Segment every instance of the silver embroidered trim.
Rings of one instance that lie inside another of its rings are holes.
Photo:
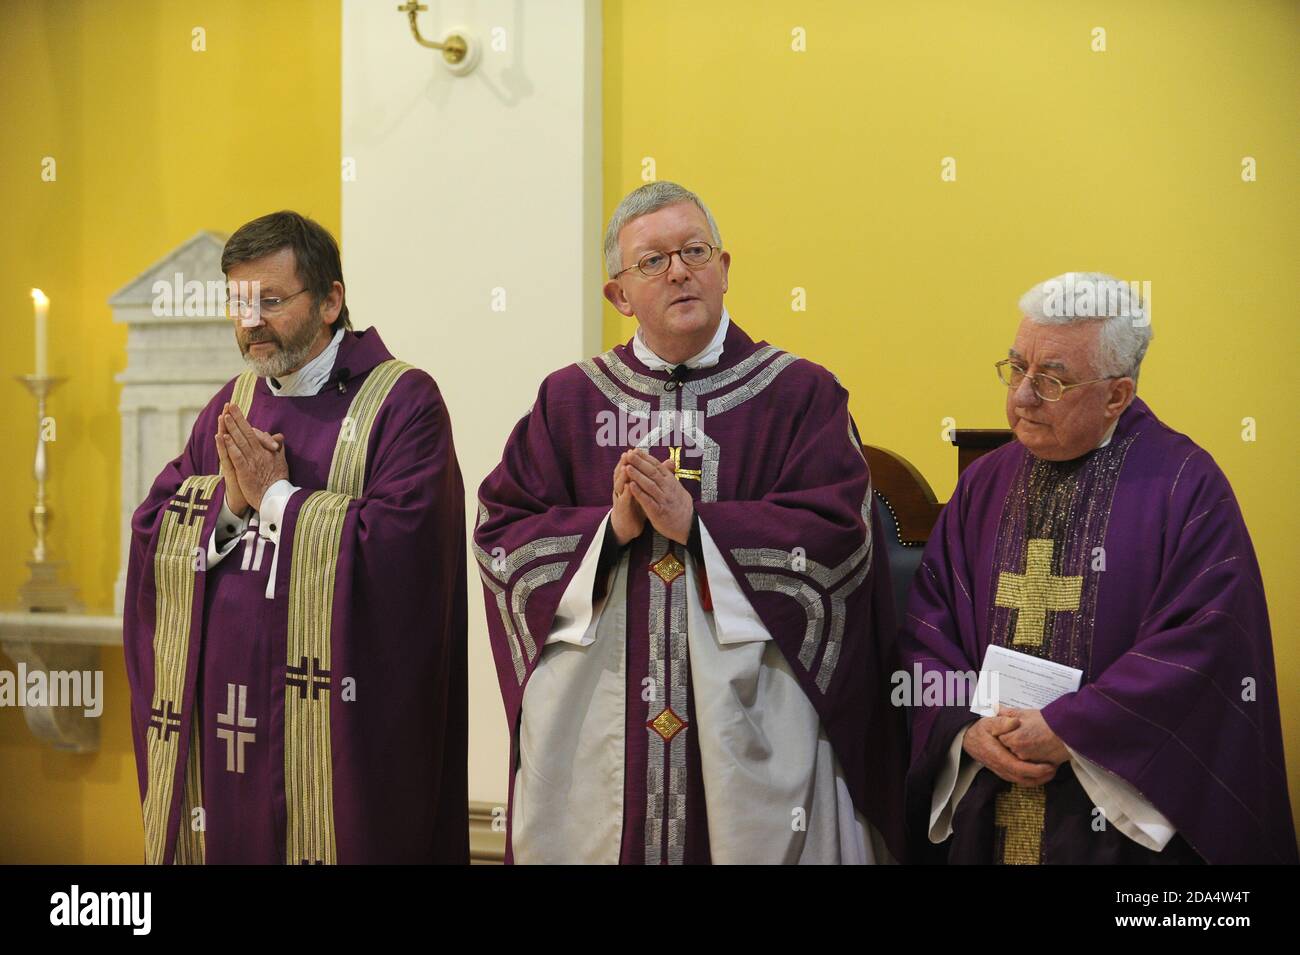
[[[736,548],[731,551],[733,557],[741,566],[781,569],[791,573],[801,573],[817,582],[824,589],[830,589],[841,580],[871,552],[871,499],[869,486],[867,499],[863,504],[860,511],[866,530],[866,535],[862,544],[847,558],[832,569],[810,558],[803,558],[805,571],[795,571],[792,566],[793,558],[790,552],[777,548]]]
[[[759,349],[752,355],[730,368],[701,379],[687,383],[688,389],[699,395],[704,395],[727,385],[738,381],[773,355],[781,353],[779,349],[769,345]]]
[[[847,559],[833,568],[804,557],[804,571],[794,571],[791,553],[775,548],[735,548],[731,552],[733,558],[741,567],[756,567],[782,571],[791,577],[771,573],[745,574],[754,590],[779,592],[794,598],[804,610],[807,620],[804,639],[797,658],[809,673],[823,642],[826,647],[814,678],[821,693],[827,691],[840,657],[846,618],[846,607],[849,599],[863,583],[871,567],[873,551],[872,518],[872,489],[869,482],[860,510],[865,530],[864,540]],[[821,597],[810,585],[797,579],[801,576],[811,579],[832,594],[829,628],[825,623],[825,608]]]
[[[787,353],[783,353],[750,379],[725,395],[708,400],[706,414],[710,417],[731,410],[758,395],[769,386],[781,372],[792,363],[799,360],[798,356]]]
[[[522,641],[528,662],[531,663],[537,652],[536,645],[527,622],[526,605],[534,590],[543,585],[561,578],[569,562],[561,561],[539,565],[524,573],[515,584],[511,594],[511,609],[516,621],[516,627]]]
[[[833,593],[831,599],[831,625],[825,651],[816,678],[817,685],[824,694],[827,690],[839,659],[846,622],[846,607],[848,598],[861,586],[871,567],[870,553],[856,573],[840,588]]]
[[[797,601],[804,610],[806,617],[805,635],[797,658],[806,669],[810,669],[819,647],[825,613],[824,602],[818,591],[806,582],[775,574],[763,573],[750,573],[745,576],[754,590],[779,592],[788,595]]]
[[[531,569],[511,586],[510,582],[521,567],[538,558],[573,553],[582,535],[570,535],[562,537],[546,537],[526,544],[507,554],[503,562],[504,569],[499,575],[493,568],[493,557],[476,542],[471,541],[481,579],[494,596],[506,635],[516,679],[522,685],[529,665],[537,655],[536,643],[527,622],[526,605],[534,590],[546,583],[559,579],[571,561],[552,562]],[[480,503],[479,524],[486,518],[487,509]]]
[[[647,755],[645,837],[645,865],[659,865],[662,861],[662,842],[666,795],[664,772],[664,755],[667,744],[653,728],[647,727],[648,740]],[[646,724],[658,716],[668,701],[664,693],[667,667],[666,652],[665,613],[667,602],[667,589],[659,575],[652,572],[650,577],[649,604],[649,648],[648,675],[653,682],[653,698],[647,702]],[[652,545],[652,557],[666,548],[666,538],[655,532]]]
[[[538,558],[573,552],[581,539],[581,535],[570,535],[562,537],[552,537],[540,538],[506,554],[501,573],[494,570],[494,558],[477,543],[473,541],[473,550],[482,572],[490,575],[502,584],[508,583],[521,567]]]
[[[631,396],[617,386],[606,372],[591,358],[578,363],[580,368],[611,403],[626,408],[628,415],[648,418],[650,414],[650,404],[648,400]],[[642,388],[638,390],[648,393],[652,392],[651,388]],[[608,356],[613,353],[607,353],[603,356],[608,362]],[[630,375],[630,369],[622,366]]]
[[[730,368],[701,379],[684,383],[683,391],[702,395],[739,380],[780,350],[770,345],[761,348],[751,355]],[[613,377],[626,386],[643,394],[652,395],[663,391],[664,380],[633,371],[612,349],[599,356]],[[584,366],[593,363],[590,359],[580,364]]]
[[[485,585],[494,594],[495,600],[510,651],[517,682],[522,684],[526,670],[518,637],[515,632],[512,618],[507,609],[505,592],[504,588],[480,568],[480,575]]]
[[[671,631],[668,640],[668,647],[671,681],[671,708],[686,725],[669,743],[669,778],[665,809],[667,832],[667,863],[681,865],[684,861],[688,773],[686,759],[687,735],[692,731],[688,687],[689,654],[687,616],[687,587],[688,575],[684,572],[667,587],[670,610]]]

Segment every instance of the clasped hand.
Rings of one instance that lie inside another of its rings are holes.
[[[1070,759],[1069,751],[1048,725],[1040,710],[1000,706],[996,716],[982,718],[968,728],[963,743],[964,751],[1005,781],[1026,786],[1041,786],[1054,778],[1057,767]]]
[[[225,489],[226,504],[234,514],[242,516],[250,505],[259,511],[265,493],[276,481],[289,478],[283,433],[271,435],[250,425],[237,405],[227,402],[218,418],[218,428],[215,438]]]
[[[668,539],[684,545],[688,542],[694,516],[694,500],[678,479],[672,461],[658,461],[642,448],[633,448],[623,453],[614,471],[612,525],[619,546],[624,545],[641,534],[647,519],[657,531]]]

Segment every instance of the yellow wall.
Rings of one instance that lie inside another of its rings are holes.
[[[921,2],[897,3],[662,2],[650,4],[606,1],[605,10],[605,210],[641,181],[643,157],[654,157],[657,178],[676,180],[703,195],[733,256],[728,309],[749,332],[833,369],[846,385],[863,439],[902,454],[920,468],[943,501],[955,483],[955,451],[940,440],[942,418],[952,416],[960,427],[1005,427],[1002,392],[991,366],[1012,342],[1019,295],[1033,283],[1068,270],[1097,270],[1152,283],[1155,339],[1142,373],[1141,394],[1168,424],[1190,435],[1216,458],[1233,484],[1256,544],[1270,604],[1293,804],[1300,809],[1300,654],[1294,636],[1300,604],[1293,582],[1298,559],[1294,393],[1296,256],[1300,243],[1300,89],[1294,81],[1300,6],[1287,2],[1240,4],[1170,0],[1143,3]],[[628,340],[636,325],[607,307],[606,344]],[[1244,155],[1258,159],[1259,181],[1242,183],[1239,166]],[[941,157],[957,159],[957,182],[940,182]],[[1090,52],[1091,29],[1106,28],[1108,52]],[[807,288],[807,312],[791,312],[791,288]],[[1242,418],[1258,421],[1258,441],[1241,441]],[[806,29],[806,53],[790,50],[795,27]]]
[[[32,372],[31,286],[41,287],[50,297],[50,373],[70,378],[53,400],[58,439],[52,446],[54,539],[88,608],[110,609],[119,551],[117,374],[125,365],[125,329],[112,324],[106,298],[126,281],[201,229],[232,230],[252,217],[282,207],[296,207],[337,233],[340,223],[340,10],[338,2],[235,0],[219,3],[136,0],[7,0],[0,46],[6,81],[0,86],[0,177],[6,225],[0,232],[0,304],[6,347],[0,350],[0,385],[9,413],[0,417],[0,440],[8,455],[0,474],[0,581],[0,603],[15,601],[32,535],[26,518],[34,490],[27,461],[35,439],[32,405],[12,376]],[[143,858],[139,800],[128,726],[128,698],[120,650],[104,650],[105,706],[100,753],[81,756],[59,753],[34,740],[17,708],[0,708],[0,862],[136,862]],[[44,156],[57,159],[57,181],[40,180]],[[206,29],[206,52],[192,51],[192,29]],[[14,670],[14,662],[0,653],[0,669]]]
[[[1295,5],[1198,3],[1092,4],[800,4],[719,2],[605,5],[605,211],[639,181],[642,157],[655,157],[658,175],[699,190],[713,208],[734,258],[728,308],[749,331],[833,368],[849,388],[863,437],[912,459],[944,499],[954,483],[953,452],[938,437],[944,416],[964,427],[1003,426],[991,364],[1009,342],[1019,293],[1032,282],[1075,267],[1153,281],[1156,335],[1141,391],[1158,413],[1210,450],[1232,479],[1256,541],[1272,611],[1293,792],[1300,796],[1300,653],[1290,638],[1300,600],[1286,585],[1299,556],[1297,519],[1284,498],[1297,483],[1286,391],[1297,355],[1289,311],[1300,218],[1296,90],[1290,70],[1300,22]],[[0,307],[6,343],[0,358],[11,413],[0,417],[0,437],[10,456],[0,473],[0,602],[15,600],[27,541],[29,401],[11,376],[31,371],[30,286],[51,295],[51,371],[71,379],[54,401],[54,537],[88,606],[109,607],[118,554],[118,387],[111,379],[124,365],[125,330],[111,324],[105,298],[130,277],[203,227],[230,230],[254,215],[288,205],[339,229],[339,4],[302,0],[195,2],[8,0],[1,34],[0,187],[8,227],[0,232]],[[0,708],[0,862],[132,862],[143,856],[120,652],[104,652],[107,700],[99,754],[62,755],[31,739],[19,709]],[[610,310],[606,344],[627,339],[634,328]],[[1260,182],[1242,184],[1238,165],[1245,154],[1259,159]],[[1259,419],[1259,441],[1247,445],[1238,437],[1243,416]],[[1107,27],[1109,52],[1089,52],[1089,29]],[[958,182],[939,182],[939,160],[957,157]],[[789,311],[792,287],[808,289],[808,312]],[[790,52],[790,30],[807,29],[808,52]],[[58,182],[41,182],[40,160],[57,158]],[[207,29],[207,52],[190,51],[193,27]]]

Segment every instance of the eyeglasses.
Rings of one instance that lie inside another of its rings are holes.
[[[719,249],[703,242],[692,242],[678,250],[670,252],[654,251],[648,252],[641,256],[636,265],[622,270],[611,277],[616,278],[635,267],[645,276],[652,277],[662,274],[669,269],[672,256],[678,255],[683,264],[694,271],[704,267]]]
[[[263,297],[255,301],[249,301],[238,299],[230,299],[227,304],[227,312],[229,318],[242,317],[254,314],[270,317],[274,317],[284,311],[287,301],[309,290],[305,288],[284,297]]]
[[[1107,380],[1124,376],[1105,376],[1071,384],[1065,384],[1055,377],[1046,374],[1028,375],[1027,370],[1010,359],[1005,359],[994,364],[999,378],[1003,384],[1012,389],[1016,389],[1027,376],[1030,380],[1032,389],[1039,398],[1045,401],[1059,401],[1067,390],[1098,381]]]

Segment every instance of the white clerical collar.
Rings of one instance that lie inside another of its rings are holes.
[[[1119,422],[1118,417],[1115,422],[1110,427],[1101,443],[1093,450],[1098,450],[1107,446],[1110,442]]]
[[[295,372],[277,377],[268,376],[266,380],[271,393],[277,397],[300,396],[312,396],[318,393],[330,376],[345,329],[339,327],[330,342],[322,352]]]
[[[717,329],[710,343],[700,352],[683,363],[690,369],[712,367],[718,363],[723,351],[723,344],[729,325],[729,314],[724,306]],[[645,343],[639,327],[633,338],[633,351],[636,358],[652,370],[671,370],[676,367],[675,363],[666,361],[654,353]]]

